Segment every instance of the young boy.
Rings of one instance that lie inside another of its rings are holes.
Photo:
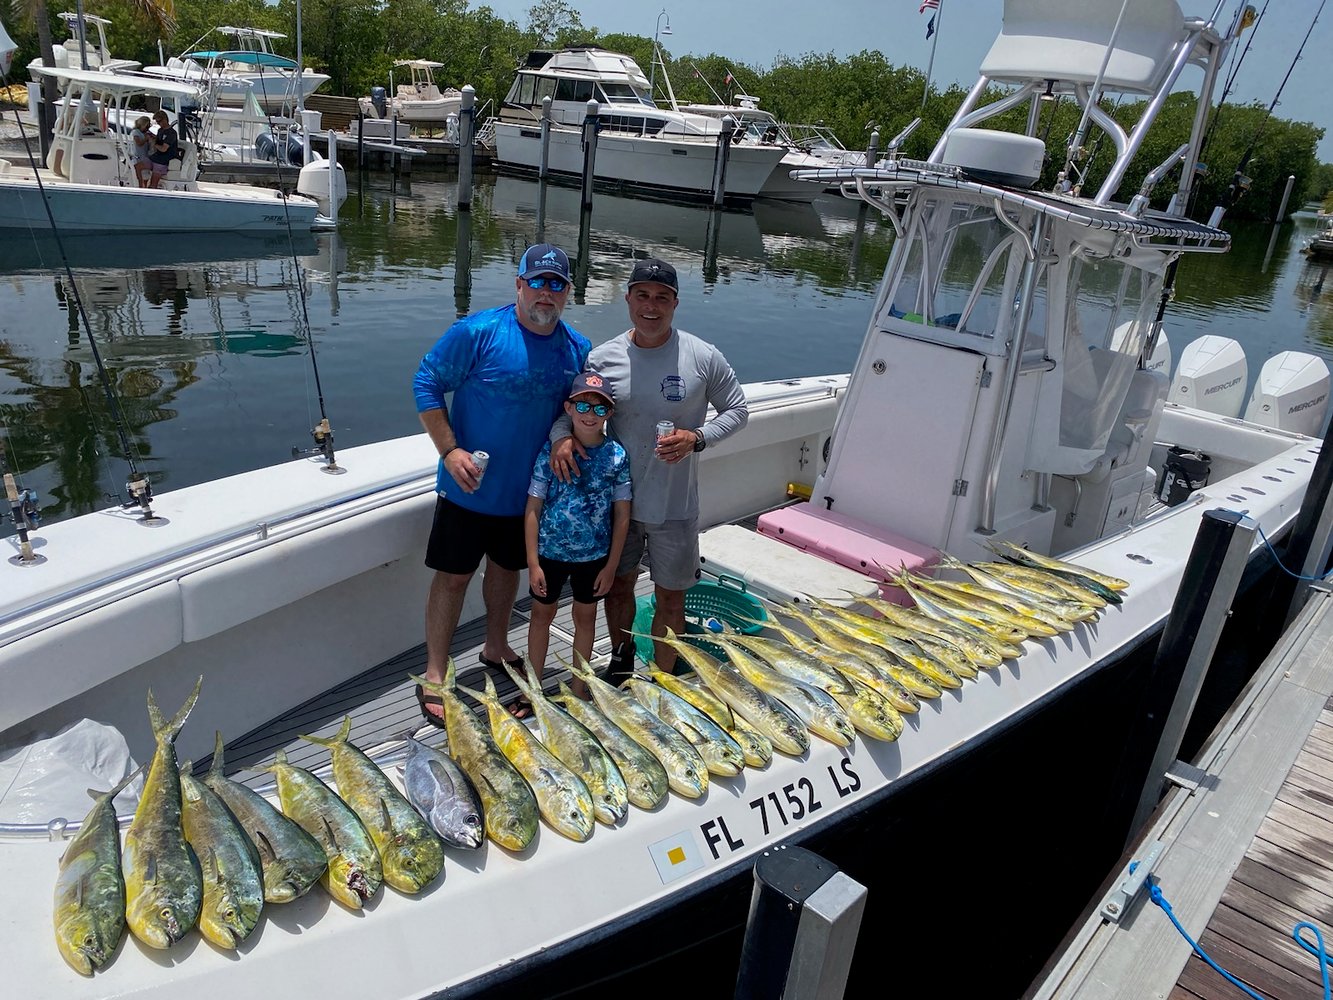
[[[597,601],[610,591],[628,530],[631,502],[631,486],[628,457],[622,445],[606,437],[605,426],[615,404],[611,384],[594,371],[577,375],[563,408],[572,421],[573,435],[589,454],[579,476],[564,484],[550,470],[550,443],[545,444],[534,465],[524,520],[532,608],[526,659],[540,680],[549,643],[549,631],[565,581],[569,579],[573,595],[574,649],[586,659],[590,658],[595,632]],[[522,697],[510,707],[516,717],[525,717],[532,709]],[[590,696],[585,683],[575,680],[571,687],[581,699]]]

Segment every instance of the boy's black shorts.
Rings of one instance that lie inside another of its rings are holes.
[[[433,570],[460,575],[472,574],[478,567],[484,555],[501,568],[517,572],[526,568],[527,564],[522,515],[512,516],[489,515],[472,511],[453,503],[441,496],[437,502],[425,559],[426,566]]]
[[[566,581],[570,582],[574,602],[592,605],[602,598],[594,595],[596,577],[607,564],[607,556],[587,562],[566,562],[551,560],[539,555],[539,561],[546,579],[547,596],[543,597],[530,590],[531,595],[535,601],[549,605],[557,603]]]

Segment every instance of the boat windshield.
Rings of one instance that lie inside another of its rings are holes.
[[[644,104],[655,108],[655,103],[646,92],[641,92],[628,82],[618,82],[602,81],[600,84],[601,98],[605,103],[620,104]]]

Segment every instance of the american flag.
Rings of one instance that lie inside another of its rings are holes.
[[[918,12],[919,14],[923,13],[928,9],[939,9],[941,0],[922,0],[922,2]]]

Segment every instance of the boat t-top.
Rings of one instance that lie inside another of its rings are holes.
[[[139,188],[132,160],[128,122],[132,122],[145,97],[201,104],[205,98],[195,84],[146,77],[81,70],[36,68],[33,72],[58,78],[66,93],[45,165],[35,170],[0,161],[0,229],[49,231],[48,206],[58,231],[131,233],[209,231],[247,232],[281,232],[307,229],[316,224],[320,206],[312,198],[249,185],[207,182],[200,178],[197,139],[177,124],[180,157],[172,161],[159,189]]]
[[[422,59],[410,59],[394,62],[395,70],[407,70],[410,82],[398,83],[389,106],[389,118],[395,113],[400,120],[413,124],[445,124],[452,118],[456,120],[462,105],[462,94],[457,88],[449,87],[441,91],[434,78],[434,71],[443,68],[444,63]],[[361,98],[363,107],[370,102],[367,98]]]
[[[288,37],[279,32],[249,27],[221,26],[214,30],[232,38],[232,44],[225,49],[193,50],[169,59],[166,65],[145,67],[146,72],[174,79],[199,80],[211,75],[224,74],[228,79],[221,82],[216,90],[219,105],[241,105],[250,91],[266,111],[293,108],[329,80],[329,76],[305,67],[303,71],[294,60],[273,52],[272,42]],[[238,52],[252,54],[243,58],[233,54]]]

